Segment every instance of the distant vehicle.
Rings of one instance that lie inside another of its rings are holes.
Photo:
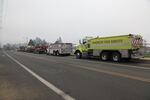
[[[43,53],[47,53],[47,47],[49,46],[43,45],[38,45],[40,46],[35,46],[34,49],[34,53],[42,54]]]
[[[26,50],[24,51],[29,52],[31,52],[29,53],[34,52],[34,48],[35,50],[34,46],[27,46]]]
[[[26,51],[26,47],[24,46],[20,46],[18,50],[17,51],[25,52]]]
[[[141,36],[140,35],[136,35],[130,34],[128,35],[115,36],[107,37],[95,37],[97,38],[88,37],[84,38],[81,44],[81,41],[80,40],[80,45],[77,46],[75,52],[76,58],[79,59],[85,56],[86,57],[98,57],[102,60],[105,61],[110,59],[116,62],[120,61],[123,58],[129,58],[127,59],[138,58],[136,59],[144,57],[144,53],[142,49],[143,47],[143,40]]]
[[[72,52],[72,43],[53,43],[55,44],[50,44],[47,49],[47,54],[50,55],[48,54],[57,56],[60,55],[70,55]]]

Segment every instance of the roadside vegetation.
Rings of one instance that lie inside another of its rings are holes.
[[[144,57],[150,58],[150,53],[146,53],[145,52]]]

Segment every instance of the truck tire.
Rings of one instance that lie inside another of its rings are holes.
[[[121,61],[121,54],[118,52],[114,52],[112,55],[112,59],[114,62],[118,62]]]
[[[53,56],[56,56],[56,51],[53,51]]]
[[[82,56],[81,52],[77,51],[79,52],[75,52],[77,53],[75,54],[77,59],[81,59],[82,57]]]
[[[107,61],[108,59],[108,53],[106,52],[102,52],[100,56],[100,59],[103,61]]]
[[[49,55],[48,51],[46,54]]]
[[[59,51],[56,51],[56,56],[59,56],[60,55]]]

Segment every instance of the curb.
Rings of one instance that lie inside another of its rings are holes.
[[[141,60],[150,60],[150,58],[141,58]]]

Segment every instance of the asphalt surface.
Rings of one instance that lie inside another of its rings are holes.
[[[73,56],[60,57],[50,56],[42,54],[36,54],[20,52],[12,51],[0,51],[0,100],[64,100],[61,94],[57,93],[56,91],[44,84],[38,79],[33,75],[23,68],[22,66],[26,67],[41,77],[49,83],[54,85],[56,87],[61,90],[67,95],[77,100],[150,100],[150,61],[138,60],[120,62],[120,63],[107,62],[103,62],[96,59],[77,59]],[[22,65],[20,65],[13,60],[14,59]],[[9,58],[12,57],[13,59]],[[68,100],[70,99],[65,99]]]

